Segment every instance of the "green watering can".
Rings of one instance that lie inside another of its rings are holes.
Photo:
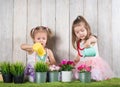
[[[96,51],[92,46],[88,48],[86,48],[82,51],[83,57],[92,57],[96,56]]]

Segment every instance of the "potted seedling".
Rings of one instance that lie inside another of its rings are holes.
[[[13,79],[12,80],[13,77],[10,71],[10,63],[8,62],[2,62],[0,65],[0,69],[2,74],[3,80],[3,82],[7,83],[11,83]]]
[[[38,83],[42,83],[46,82],[46,77],[48,69],[48,65],[44,62],[40,61],[41,62],[37,62],[35,65],[35,82]]]
[[[10,69],[14,79],[14,83],[23,83],[24,81],[24,68],[25,68],[23,64],[21,62],[18,62],[11,64],[11,68]]]
[[[91,66],[87,66],[86,64],[83,64],[79,65],[77,69],[78,69],[79,73],[79,78],[81,82],[86,83],[91,82]]]
[[[72,71],[74,68],[74,62],[69,60],[63,59],[65,60],[62,60],[60,64],[61,70],[60,68],[61,72],[61,81],[64,82],[71,82],[72,80]]]
[[[49,68],[49,81],[51,82],[55,82],[59,81],[59,73],[60,67],[56,65],[50,65]]]

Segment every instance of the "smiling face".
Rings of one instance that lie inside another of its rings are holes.
[[[44,48],[46,46],[47,38],[47,33],[45,32],[37,32],[34,37],[34,41],[36,44],[37,42],[42,44],[40,45],[43,45]]]
[[[74,28],[74,31],[77,38],[83,40],[86,38],[87,34],[87,30],[84,26],[85,24],[81,22],[79,25]]]

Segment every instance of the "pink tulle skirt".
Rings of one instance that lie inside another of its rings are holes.
[[[92,70],[91,68],[91,79],[98,81],[106,80],[114,77],[114,75],[110,67],[107,62],[106,62],[100,57],[88,57],[86,58],[84,59],[86,60],[81,60],[77,63],[75,67],[76,69],[73,70],[73,74],[75,79],[79,79],[79,75],[78,72],[77,67],[82,64],[87,64],[85,65],[91,66]]]

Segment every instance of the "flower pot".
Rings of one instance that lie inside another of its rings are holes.
[[[30,75],[28,75],[28,79],[30,82],[34,82],[34,76]]]
[[[2,74],[4,84],[5,83],[11,83],[13,81],[13,77],[12,74]]]
[[[46,78],[47,72],[36,72],[35,75],[35,82],[38,83],[42,83],[46,82]]]
[[[61,75],[62,73],[61,77],[61,81],[64,82],[71,82],[72,80],[72,71],[62,71]]]
[[[79,78],[81,82],[86,83],[91,82],[91,72],[80,72],[79,74]]]
[[[21,75],[12,77],[14,78],[14,83],[23,83],[24,81],[24,74]]]
[[[58,80],[59,72],[49,72],[49,81],[52,82],[57,82]]]

